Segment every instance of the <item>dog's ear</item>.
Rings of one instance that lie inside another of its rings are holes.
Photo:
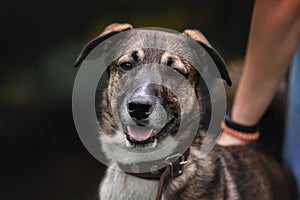
[[[114,23],[106,27],[98,36],[87,43],[82,50],[80,54],[77,58],[74,65],[76,67],[78,67],[91,51],[99,44],[106,39],[116,34],[129,29],[131,29],[134,27],[130,24],[126,23],[122,24],[118,23]]]
[[[206,50],[213,60],[217,67],[221,75],[221,76],[226,82],[230,87],[232,84],[227,68],[226,64],[224,60],[220,55],[210,44],[206,38],[202,33],[197,30],[192,30],[188,29],[183,32],[183,33],[195,40]]]

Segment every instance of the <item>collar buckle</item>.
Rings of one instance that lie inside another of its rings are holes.
[[[184,170],[184,166],[187,162],[184,155],[177,153],[179,154],[175,154],[166,158],[165,161],[168,165],[169,165],[170,169],[171,178],[173,179],[175,175],[174,172],[174,163],[176,163],[178,159],[179,161],[179,170],[178,170],[176,175],[178,175],[182,174],[183,170]]]

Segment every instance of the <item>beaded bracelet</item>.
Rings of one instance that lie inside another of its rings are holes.
[[[227,114],[224,121],[221,123],[222,130],[235,137],[248,141],[254,141],[258,139],[260,135],[260,133],[258,129],[258,124],[253,126],[248,126],[242,125],[232,121],[230,115],[231,114]]]

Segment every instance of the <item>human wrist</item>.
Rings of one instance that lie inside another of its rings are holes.
[[[236,120],[232,118],[231,113],[232,112],[228,111],[225,117],[224,124],[225,125],[230,129],[234,129],[232,130],[240,132],[247,134],[249,134],[257,132],[259,127],[258,128],[258,123],[253,123],[253,121],[245,120]]]
[[[240,109],[238,110],[232,110],[231,115],[231,120],[234,121],[234,122],[244,126],[254,126],[259,123],[257,119],[258,117],[250,115],[249,113],[253,113],[250,111],[245,110],[247,109]]]
[[[225,119],[221,124],[222,129],[222,133],[217,143],[220,145],[224,146],[241,145],[245,145],[253,141],[255,141],[259,138],[260,134],[258,130],[258,126],[257,124],[249,126],[242,124],[240,124],[236,122],[231,119],[231,114],[232,113],[228,112],[225,118]]]

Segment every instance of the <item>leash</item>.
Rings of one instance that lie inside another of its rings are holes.
[[[183,153],[185,154],[176,154],[168,157],[164,160],[153,161],[149,162],[144,162],[132,165],[124,165],[120,163],[118,163],[118,167],[119,166],[121,170],[125,171],[125,173],[144,179],[159,180],[159,184],[155,200],[161,200],[163,192],[164,189],[169,181],[175,177],[176,177],[182,174],[184,169],[184,164],[186,164],[190,150],[189,148]],[[148,169],[149,169],[149,172],[139,173],[137,172],[139,168]],[[165,167],[160,167],[160,166],[164,166]]]

